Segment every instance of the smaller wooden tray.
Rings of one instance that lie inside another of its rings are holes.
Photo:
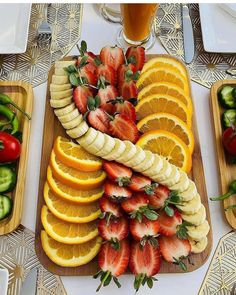
[[[20,130],[22,133],[22,138],[21,153],[20,158],[18,163],[17,174],[18,175],[16,187],[14,191],[8,194],[12,198],[13,202],[13,210],[11,215],[7,218],[0,222],[0,235],[4,235],[13,231],[19,226],[21,220],[24,194],[25,178],[27,162],[30,130],[30,125],[31,121],[26,118],[22,113],[18,111],[14,108],[20,123]],[[25,110],[30,115],[32,111],[33,99],[33,90],[30,84],[24,82],[18,81],[0,81],[0,92],[8,95],[17,105]]]
[[[213,123],[215,131],[215,139],[216,145],[217,157],[219,176],[221,184],[221,193],[227,192],[229,184],[232,180],[236,179],[236,165],[230,163],[230,158],[225,151],[223,146],[222,141],[223,130],[221,122],[221,116],[224,110],[219,103],[217,93],[223,86],[227,85],[236,87],[236,80],[222,80],[214,83],[211,89],[211,103]],[[236,210],[229,210],[224,212],[227,220],[230,225],[236,230]],[[222,201],[224,209],[231,205],[236,204],[236,195]]]

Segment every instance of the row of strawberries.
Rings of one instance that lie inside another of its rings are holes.
[[[145,52],[143,47],[129,47],[125,55],[122,49],[116,46],[114,47],[106,46],[101,49],[99,56],[87,51],[86,41],[82,41],[79,49],[80,55],[77,59],[76,66],[70,66],[66,69],[68,73],[70,82],[74,87],[73,97],[76,105],[82,115],[86,115],[87,122],[93,127],[100,131],[121,139],[136,142],[138,138],[138,130],[135,124],[136,120],[136,115],[134,105],[136,104],[138,91],[136,85],[136,81],[139,76],[139,72],[142,68],[145,60]]]
[[[134,172],[129,168],[115,162],[109,162],[105,161],[103,166],[109,178],[104,185],[104,195],[100,200],[100,206],[102,213],[101,219],[98,226],[99,233],[106,242],[102,246],[98,259],[101,270],[95,276],[96,279],[100,275],[101,282],[97,290],[103,286],[107,286],[113,277],[114,282],[120,287],[117,277],[124,273],[128,266],[131,272],[135,275],[134,287],[137,292],[141,285],[147,284],[151,289],[153,285],[154,276],[159,272],[161,264],[161,256],[168,262],[177,264],[184,270],[186,270],[186,266],[182,260],[190,255],[191,247],[187,237],[186,222],[183,222],[180,214],[174,205],[180,202],[180,199],[176,192],[170,192],[168,188],[152,182],[149,178]]]

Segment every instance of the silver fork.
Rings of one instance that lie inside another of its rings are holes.
[[[47,21],[48,17],[48,9],[49,5],[47,4],[45,4],[43,8],[44,16],[43,20],[39,27],[38,26],[37,38],[37,42],[38,46],[46,45],[50,44],[52,35],[52,31],[50,26]]]

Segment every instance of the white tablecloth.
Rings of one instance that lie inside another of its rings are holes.
[[[22,224],[33,230],[35,229],[35,223],[38,193],[38,183],[40,170],[41,148],[43,132],[45,99],[46,95],[46,83],[34,88],[34,108],[32,118],[32,123],[28,164],[27,171],[25,195]],[[209,104],[210,90],[193,82],[191,84],[200,139],[208,196],[218,195],[219,191],[219,181],[217,171],[216,157],[213,134],[213,129]],[[144,287],[139,291],[139,295],[158,294],[173,295],[171,294],[193,295],[197,294],[207,270],[211,257],[206,262],[200,269],[191,273],[181,274],[172,274],[158,275],[158,282],[155,282],[153,289]],[[82,23],[82,28],[81,39],[86,40],[89,49],[97,54],[103,46],[108,44],[112,45],[116,44],[116,35],[119,25],[107,23],[96,11],[96,7],[91,4],[85,4]],[[96,287],[98,286],[98,281],[90,277],[63,277],[62,280],[69,295],[90,295],[95,294]],[[230,231],[230,227],[228,226],[220,203],[209,202],[213,231],[213,248],[212,255],[219,240],[223,235]],[[120,290],[112,283],[107,287],[102,289],[99,294],[110,295],[115,295],[120,294],[127,295],[134,294],[133,287],[133,283],[134,277],[130,275],[125,275],[119,278],[122,285]],[[150,51],[150,53],[166,53],[159,41],[157,41],[155,45]],[[74,55],[78,54],[76,46],[68,55]]]

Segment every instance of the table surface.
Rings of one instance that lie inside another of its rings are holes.
[[[46,83],[34,88],[34,107],[32,117],[32,123],[28,163],[26,179],[26,185],[22,224],[33,230],[35,229],[38,189],[38,184],[40,169],[41,149],[43,132],[44,114],[44,107],[46,95]],[[158,280],[154,285],[152,291],[147,287],[143,287],[139,292],[140,295],[159,294],[172,295],[172,293],[186,295],[196,295],[198,292],[207,270],[213,254],[219,240],[222,236],[231,230],[226,221],[220,203],[209,201],[213,232],[213,250],[207,262],[199,269],[191,273],[181,274],[163,274],[157,276]],[[213,196],[219,194],[219,183],[213,134],[213,129],[210,106],[209,107],[210,90],[193,82],[191,82],[194,103],[195,107],[205,174],[208,196]],[[92,4],[85,4],[84,8],[82,24],[81,40],[86,40],[89,50],[97,53],[103,46],[108,44],[112,45],[116,44],[116,34],[120,25],[108,23],[98,14],[96,5]],[[76,295],[80,294],[93,295],[99,282],[90,277],[63,277],[62,280],[69,295]],[[133,294],[133,281],[134,277],[130,275],[125,275],[120,277],[120,281],[123,286],[119,290],[113,283],[109,286],[101,290],[100,294],[106,295],[110,294],[115,295],[119,294],[128,295]],[[157,39],[155,46],[147,53],[167,53]],[[78,50],[75,46],[68,55],[74,55],[78,54]]]

